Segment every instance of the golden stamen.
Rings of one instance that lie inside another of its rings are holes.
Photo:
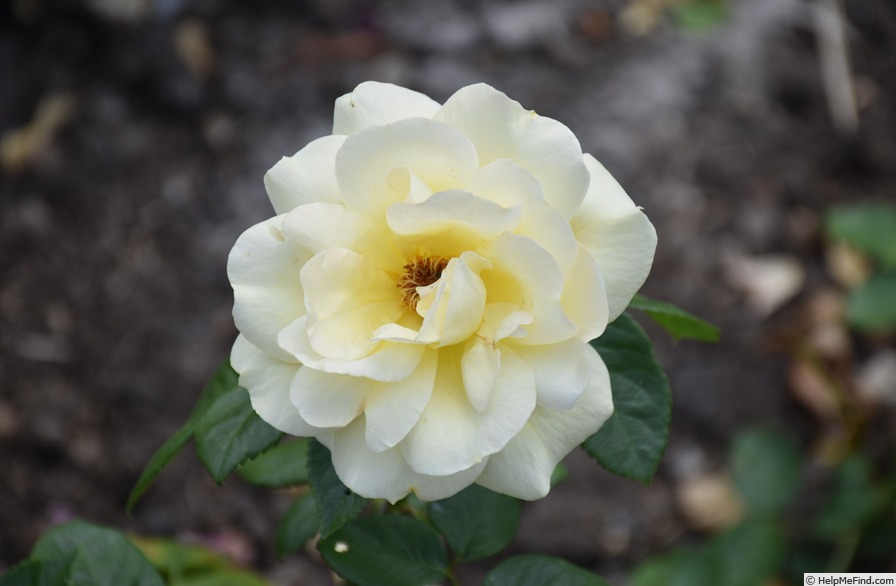
[[[397,280],[397,286],[402,292],[402,299],[411,309],[415,309],[420,297],[416,288],[430,285],[438,280],[450,259],[444,257],[418,256],[403,266],[405,273]]]

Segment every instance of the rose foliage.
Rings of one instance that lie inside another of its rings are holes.
[[[276,215],[242,233],[229,256],[228,274],[234,290],[234,320],[240,332],[230,358],[255,411],[274,428],[296,436],[314,437],[329,449],[338,478],[359,496],[397,501],[412,492],[425,501],[446,498],[473,484],[526,500],[546,496],[555,466],[574,447],[593,435],[614,411],[608,370],[589,343],[623,312],[649,272],[657,242],[654,227],[613,178],[560,122],[534,113],[486,84],[461,88],[442,105],[415,91],[368,81],[336,101],[333,134],[313,141],[293,156],[281,159],[263,180]]]

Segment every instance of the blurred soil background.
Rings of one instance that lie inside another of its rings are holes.
[[[822,216],[833,204],[896,200],[896,3],[889,0],[846,0],[842,17],[845,46],[826,28],[818,5],[800,0],[733,1],[721,19],[704,28],[674,0],[373,1],[288,0],[9,0],[0,8],[0,571],[26,556],[35,540],[52,525],[75,516],[146,535],[170,536],[212,544],[280,585],[333,583],[312,551],[277,562],[272,552],[276,522],[291,496],[251,487],[234,477],[218,489],[188,448],[126,518],[125,498],[152,452],[184,422],[200,390],[235,338],[225,262],[240,232],[272,214],[261,180],[268,167],[331,129],[333,101],[365,79],[409,86],[442,101],[463,85],[485,80],[530,108],[566,123],[654,221],[660,244],[645,294],[671,301],[721,326],[721,344],[679,343],[648,325],[674,390],[672,438],[652,487],[611,476],[578,451],[568,459],[569,477],[545,500],[525,505],[521,530],[511,550],[559,554],[620,584],[633,564],[673,544],[697,540],[738,513],[721,474],[731,437],[746,426],[769,425],[794,432],[805,450],[819,458],[846,433],[833,402],[804,358],[807,352],[833,366],[868,411],[862,449],[881,457],[893,443],[894,361],[891,337],[856,338],[840,320],[844,285],[863,265],[825,241]],[[488,563],[469,569],[464,583],[477,583]],[[837,68],[846,55],[852,71]]]

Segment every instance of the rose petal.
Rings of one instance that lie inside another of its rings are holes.
[[[331,427],[344,427],[361,414],[366,396],[373,381],[368,379],[324,372],[303,366],[295,376],[290,387],[290,399],[304,420],[313,425],[324,428]]]
[[[596,338],[602,334],[610,320],[607,294],[602,274],[595,259],[583,245],[579,245],[574,265],[570,268],[561,299],[561,305],[565,313],[578,327],[577,337],[582,341],[589,341]]]
[[[302,205],[284,216],[282,228],[284,235],[291,241],[296,242],[315,254],[332,247],[344,248],[360,254],[379,268],[388,270],[399,271],[406,262],[392,243],[391,233],[384,222],[374,223],[364,216],[353,211],[340,204],[324,203]]]
[[[402,381],[384,383],[380,382],[371,383],[367,396],[364,411],[366,419],[366,443],[369,449],[377,453],[393,447],[403,440],[418,421],[432,394],[436,372],[438,354],[429,349],[414,372]]]
[[[545,200],[566,218],[571,217],[584,198],[589,179],[588,171],[583,164],[581,146],[573,133],[562,123],[527,110],[504,94],[485,84],[476,84],[461,89],[451,96],[434,117],[460,130],[474,142],[482,166],[499,159],[509,159],[526,169],[536,177],[543,188]]]
[[[277,216],[248,229],[238,239],[228,257],[227,272],[234,291],[233,317],[237,328],[251,343],[276,358],[287,362],[295,359],[280,348],[277,343],[278,333],[295,319],[305,314],[304,295],[299,278],[299,268],[311,257],[310,252],[285,238],[280,228],[284,216]]]
[[[500,159],[480,168],[465,189],[479,196],[505,207],[522,206],[522,216],[513,232],[519,235],[530,237],[551,254],[557,261],[564,273],[568,273],[575,258],[578,244],[567,219],[545,202],[540,184],[531,173],[507,159]]]
[[[316,352],[323,356],[348,360],[355,360],[371,354],[379,343],[371,339],[373,332],[383,324],[395,322],[407,308],[402,302],[394,280],[364,257],[354,251],[334,247],[322,251],[309,260],[301,270],[301,281],[305,291],[305,303],[308,315],[307,327],[312,346]]]
[[[341,194],[349,207],[373,217],[378,216],[388,205],[408,198],[413,182],[402,180],[402,174],[395,175],[396,170],[405,169],[434,192],[460,187],[466,183],[478,167],[475,148],[468,138],[447,124],[421,118],[410,118],[382,126],[374,126],[348,137],[336,157],[336,175]]]
[[[481,414],[470,404],[464,391],[460,364],[462,357],[461,349],[455,347],[440,349],[438,370],[433,394],[419,422],[399,445],[408,464],[418,473],[439,476],[457,473],[478,464],[486,457],[502,449],[525,425],[535,406],[534,378],[528,366],[512,351],[502,351],[501,368],[488,407]]]
[[[436,500],[449,497],[473,483],[487,463],[487,457],[481,463],[454,474],[436,477],[427,476],[414,472],[405,461],[400,450],[395,448],[377,452],[369,450],[365,441],[363,416],[347,427],[332,434],[328,442],[335,471],[344,484],[355,493],[367,498],[384,498],[393,504],[413,490],[422,500]]]
[[[587,344],[575,338],[561,343],[539,346],[529,346],[517,345],[513,348],[532,370],[534,375],[537,394],[537,402],[539,406],[554,409],[566,410],[571,409],[581,395],[592,376],[590,357],[594,352]]]
[[[458,258],[451,259],[429,294],[421,294],[416,310],[424,317],[417,339],[419,343],[434,344],[438,347],[459,343],[467,339],[478,329],[484,312],[486,297],[486,290],[479,273],[491,267],[491,263],[486,259],[473,252],[465,252]]]
[[[511,231],[519,224],[522,210],[521,206],[505,207],[461,190],[450,190],[437,193],[420,203],[395,203],[387,209],[387,222],[391,230],[410,245],[404,250],[407,257],[423,251],[432,256],[455,257],[466,251],[474,249],[505,231]]]
[[[500,371],[501,357],[499,350],[478,336],[474,336],[466,343],[461,363],[463,385],[468,399],[473,408],[480,413],[484,412],[489,402]]]
[[[301,205],[314,202],[342,202],[336,181],[335,166],[336,153],[345,141],[345,136],[325,136],[313,141],[291,157],[284,157],[264,175],[264,184],[270,200],[277,214],[283,214]]]
[[[557,464],[574,448],[597,431],[613,412],[609,375],[603,362],[596,352],[590,351],[589,356],[592,375],[583,393],[570,410],[556,410],[541,406],[537,407],[523,430],[512,439],[502,451],[491,456],[477,483],[491,490],[526,500],[534,500],[544,497],[550,491],[550,479]]]
[[[402,343],[381,342],[371,354],[360,359],[350,360],[321,356],[312,348],[307,329],[307,316],[303,316],[282,330],[277,341],[284,350],[307,366],[321,371],[369,378],[380,381],[401,381],[415,371],[425,352],[424,346]]]
[[[653,261],[657,240],[655,229],[646,216],[637,208],[618,183],[594,158],[586,154],[584,159],[591,175],[591,184],[580,209],[570,221],[577,238],[597,260],[606,287],[610,322],[617,318],[624,310],[646,279]]]
[[[335,105],[333,134],[337,135],[354,134],[368,127],[382,125],[406,118],[413,117],[431,118],[439,108],[439,104],[423,94],[396,85],[372,81],[366,81],[357,86],[354,91],[338,98]]]
[[[533,240],[527,237],[504,233],[478,250],[481,254],[493,262],[494,268],[481,274],[486,287],[489,303],[515,303],[520,310],[530,313],[535,317],[533,323],[526,327],[527,335],[519,339],[519,343],[536,344],[554,343],[568,339],[576,334],[577,327],[564,313],[560,302],[564,278],[563,274],[555,259]]]
[[[302,368],[300,364],[283,362],[275,359],[265,352],[252,345],[244,336],[239,335],[234,343],[231,354],[231,365],[239,374],[239,384],[248,390],[253,409],[268,423],[281,431],[299,436],[313,436],[326,431],[311,425],[304,420],[290,400],[290,386],[293,379]]]

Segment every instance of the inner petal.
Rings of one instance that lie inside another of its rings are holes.
[[[350,250],[334,247],[321,252],[308,261],[302,269],[300,276],[305,292],[305,302],[308,315],[307,328],[312,348],[322,356],[352,360],[368,355],[376,348],[378,342],[371,339],[373,332],[383,324],[395,322],[406,309],[395,291],[394,281],[382,270],[359,254]]]

